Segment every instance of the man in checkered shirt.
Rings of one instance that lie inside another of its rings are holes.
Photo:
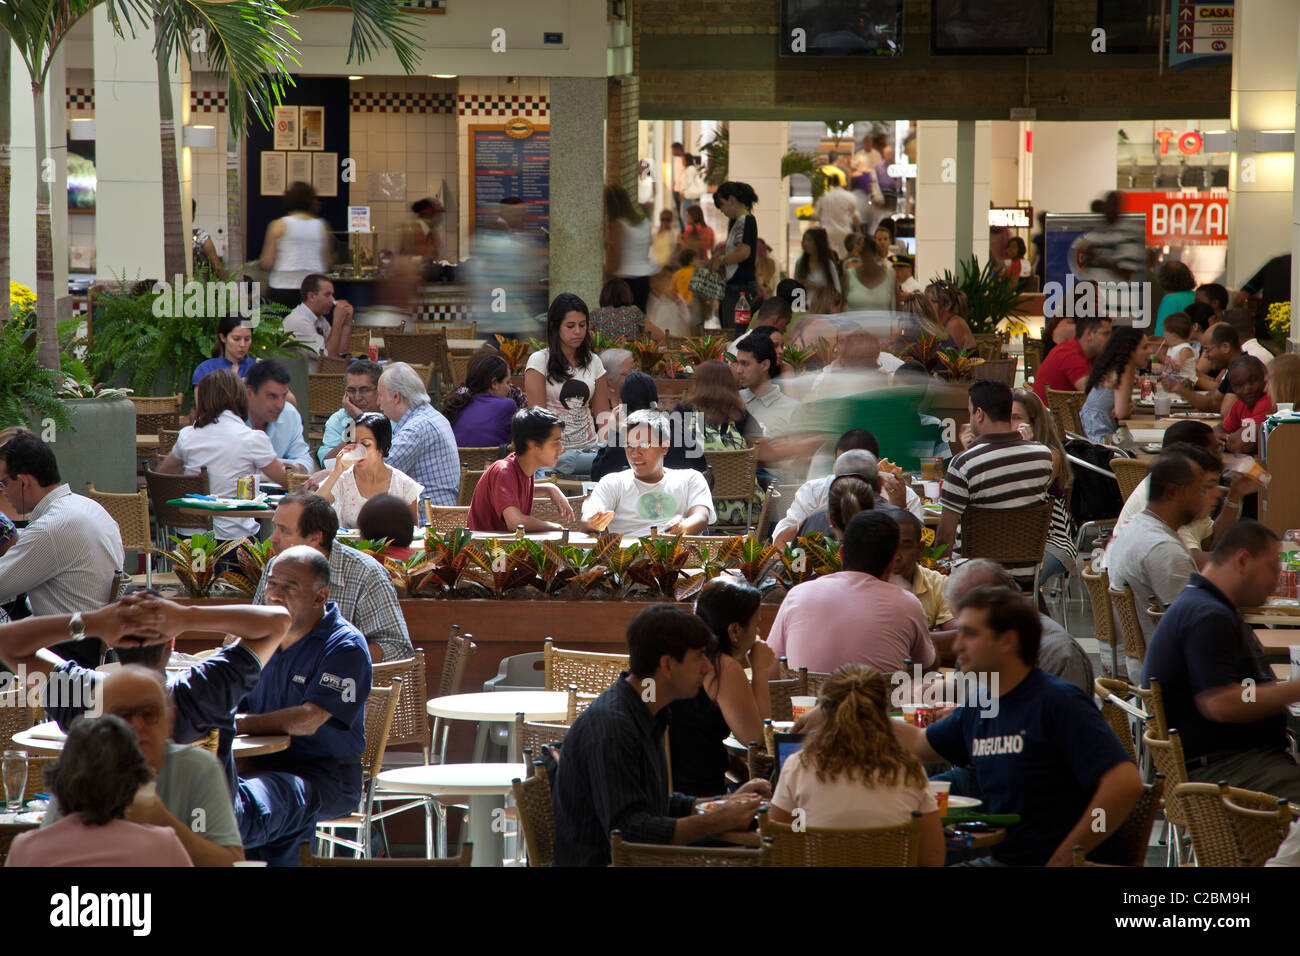
[[[424,383],[409,364],[398,362],[389,364],[379,379],[378,396],[380,410],[393,422],[393,439],[385,462],[423,486],[422,499],[438,506],[455,506],[458,499],[460,480],[459,455],[456,440],[450,424],[442,413],[433,408]]]
[[[373,662],[391,661],[412,657],[415,651],[389,573],[373,558],[336,540],[338,518],[333,506],[319,495],[302,491],[284,496],[277,506],[271,540],[276,555],[295,545],[309,545],[329,559],[331,571],[328,599],[338,605],[339,614],[365,635]],[[269,565],[258,584],[253,603],[264,604]]]

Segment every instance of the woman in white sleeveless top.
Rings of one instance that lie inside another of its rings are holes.
[[[606,275],[623,279],[632,291],[634,305],[644,313],[647,309],[650,293],[650,278],[661,268],[651,258],[652,230],[650,220],[632,202],[626,191],[619,185],[606,185],[604,193],[606,221],[605,251],[606,255],[605,268]]]
[[[326,222],[316,216],[317,201],[314,189],[306,183],[294,182],[286,191],[283,198],[285,215],[269,224],[259,262],[269,273],[270,299],[292,309],[301,301],[299,290],[303,280],[310,274],[326,272],[329,265],[332,240]]]

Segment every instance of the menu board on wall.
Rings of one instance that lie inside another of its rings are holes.
[[[505,125],[471,125],[470,201],[474,211],[471,229],[490,228],[498,217],[497,205],[501,199],[516,195],[526,204],[528,229],[549,228],[549,127],[535,126],[526,120],[516,118]]]

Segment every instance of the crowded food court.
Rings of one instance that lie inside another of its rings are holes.
[[[251,44],[241,56],[173,51],[172,23],[125,4],[58,27],[46,109],[18,113],[61,158],[52,181],[15,149],[0,380],[0,863],[7,868],[883,867],[994,868],[1258,869],[1300,866],[1300,328],[1291,327],[1294,130],[1300,9],[1287,0],[1110,4],[791,0],[698,5],[669,1],[507,4],[511,18],[454,0],[401,2],[388,14],[236,2],[267,16],[198,28],[214,42]],[[157,60],[160,79],[126,82],[112,63]],[[138,160],[161,120],[161,169]]]

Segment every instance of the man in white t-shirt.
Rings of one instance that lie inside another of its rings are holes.
[[[662,465],[671,440],[670,422],[661,414],[646,410],[629,415],[622,437],[631,470],[610,473],[601,479],[583,506],[583,530],[589,533],[609,532],[634,536],[648,536],[652,527],[666,534],[699,534],[716,519],[711,492],[702,474],[692,469],[667,469]]]
[[[849,233],[857,230],[860,224],[856,202],[850,192],[842,186],[836,185],[830,188],[818,199],[815,210],[815,215],[827,234],[827,239],[831,249],[837,251],[844,249],[844,239]]]
[[[319,355],[338,356],[349,348],[354,314],[354,308],[344,300],[335,300],[333,286],[329,279],[319,274],[311,274],[304,279],[300,291],[302,302],[285,317],[282,327],[290,333],[312,353],[308,359],[309,372],[317,372]],[[332,325],[327,319],[332,310],[334,314]]]

